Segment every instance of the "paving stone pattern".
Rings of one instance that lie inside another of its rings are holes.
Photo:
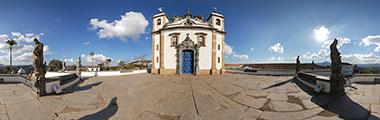
[[[134,75],[106,77],[98,77],[85,80],[70,91],[59,95],[51,95],[38,98],[32,92],[29,88],[21,84],[0,84],[0,120],[42,120],[91,119],[140,120],[256,120],[266,120],[279,119],[283,120],[304,119],[312,120],[337,119],[380,119],[380,84],[370,85],[353,84],[352,87],[346,88],[347,96],[334,99],[324,95],[313,93],[304,88],[290,77],[282,76],[259,76],[253,75],[231,74],[212,76],[165,76],[145,74],[138,74]],[[355,111],[355,116],[346,114],[350,114]]]

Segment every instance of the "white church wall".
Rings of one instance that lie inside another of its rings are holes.
[[[160,62],[159,64],[160,58],[159,59],[160,53],[160,49],[159,51],[160,47],[160,44],[159,46],[160,42],[160,34],[155,34],[154,37],[155,48],[154,51],[155,55],[154,53],[155,57],[155,61],[151,61],[154,62],[155,62],[155,66],[154,66],[157,70],[160,66]],[[157,50],[156,46],[157,47],[158,44],[158,50]]]
[[[164,65],[165,63],[165,69],[175,69],[176,67],[176,51],[175,47],[170,47],[170,39],[169,34],[174,33],[181,33],[178,37],[178,44],[179,44],[186,39],[187,35],[188,32],[189,34],[189,38],[194,41],[195,45],[197,42],[197,35],[195,35],[196,33],[201,32],[205,33],[207,34],[206,39],[206,47],[201,47],[199,53],[200,53],[199,58],[200,58],[199,65],[200,69],[211,69],[211,33],[209,30],[195,29],[190,30],[188,29],[175,29],[171,30],[167,30],[163,31],[163,33],[165,37],[165,56],[164,54],[165,59],[163,60],[165,60]]]

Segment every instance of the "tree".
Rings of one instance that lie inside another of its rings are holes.
[[[90,54],[92,62],[91,63],[92,68],[93,66],[93,57],[95,54],[96,53],[92,52]]]
[[[104,70],[105,66],[105,64],[103,63],[102,63],[98,64],[98,65],[100,69],[100,70]]]
[[[120,61],[118,64],[120,70],[124,69],[123,66],[127,63],[124,61]]]
[[[110,64],[112,60],[110,59],[106,59],[105,62],[107,72],[109,69],[109,62]]]
[[[58,71],[62,69],[62,63],[63,65],[62,61],[55,59],[54,59],[50,61],[48,67],[48,71]]]
[[[5,42],[10,46],[10,68],[12,74],[12,51],[13,45],[16,45],[18,43],[14,40],[10,39]]]

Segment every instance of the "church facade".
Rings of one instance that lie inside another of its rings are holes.
[[[189,10],[182,16],[176,16],[170,19],[163,11],[153,16],[152,35],[152,74],[175,75],[189,74],[198,75],[203,75],[224,74],[224,40],[225,36],[224,25],[224,16],[216,12],[212,12],[208,18],[204,20],[203,16],[193,16]]]

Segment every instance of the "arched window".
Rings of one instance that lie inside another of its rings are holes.
[[[220,44],[218,44],[218,50],[220,50]]]
[[[216,25],[221,25],[221,20],[220,19],[216,19]]]
[[[218,63],[220,63],[220,57],[218,57]]]
[[[158,52],[159,48],[159,45],[156,45],[156,49]]]
[[[156,63],[160,62],[159,61],[159,57],[157,55],[156,57]]]
[[[161,19],[157,19],[157,25],[161,25]]]

